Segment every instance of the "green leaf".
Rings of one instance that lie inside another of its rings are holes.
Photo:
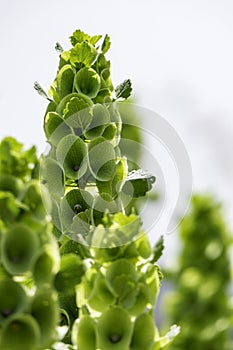
[[[58,53],[62,54],[64,50],[60,43],[57,42],[55,45],[55,49]]]
[[[94,62],[96,58],[98,53],[94,46],[87,42],[80,42],[82,43],[78,43],[71,49],[70,54],[70,61],[74,66],[77,64],[82,64],[87,67],[91,67],[91,66]]]
[[[90,38],[90,42],[93,46],[94,45],[102,38],[102,35],[95,35]]]
[[[130,80],[128,79],[126,80],[118,86],[117,86],[115,90],[116,94],[116,99],[119,99],[121,98],[128,99],[126,98],[130,97],[132,90],[132,85]]]
[[[103,42],[101,48],[103,54],[105,54],[109,49],[111,44],[109,35],[106,34]]]
[[[48,96],[41,86],[38,82],[35,82],[34,84],[34,88],[38,93],[38,94],[47,99],[50,100]]]
[[[151,349],[152,350],[156,350],[167,349],[168,346],[173,340],[180,332],[180,327],[175,325],[173,325],[165,336],[160,337],[156,337],[155,343],[154,344]]]
[[[155,245],[153,249],[153,257],[151,261],[151,263],[155,263],[162,255],[164,248],[164,240],[163,236],[161,236],[157,243]]]
[[[80,43],[84,41],[90,41],[90,37],[89,35],[84,33],[84,32],[80,30],[76,30],[70,38],[71,43],[74,47],[77,43]]]
[[[137,169],[139,170],[134,170],[129,173],[126,179],[125,185],[124,185],[122,190],[125,194],[134,198],[145,196],[148,191],[152,188],[153,183],[154,183],[156,178],[150,173],[142,170],[143,169]]]

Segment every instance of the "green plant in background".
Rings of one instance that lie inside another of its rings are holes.
[[[24,350],[47,349],[58,337],[58,325],[59,319],[57,295],[53,282],[59,268],[59,253],[56,241],[51,232],[51,225],[48,221],[41,197],[38,176],[38,163],[35,146],[25,151],[23,145],[11,137],[6,137],[0,143],[0,350]]]
[[[175,340],[171,349],[184,350],[194,349],[203,350],[228,350],[233,348],[230,344],[230,340],[229,331],[231,327],[232,311],[229,296],[229,288],[231,280],[231,272],[229,250],[232,240],[224,222],[220,205],[215,202],[213,198],[207,196],[195,195],[192,199],[192,205],[190,213],[183,220],[180,227],[180,237],[182,241],[182,246],[179,258],[179,264],[176,273],[169,274],[175,290],[171,295],[166,297],[167,310],[169,317],[169,321],[176,322],[181,326],[181,332]]]
[[[48,155],[43,157],[41,168],[41,180],[45,193],[49,193],[49,209],[53,224],[53,232],[59,242],[61,258],[61,268],[55,279],[55,285],[59,293],[59,300],[64,322],[69,328],[63,342],[80,350],[142,349],[155,350],[165,348],[177,332],[177,327],[172,328],[165,337],[161,337],[154,322],[153,313],[160,285],[161,273],[156,263],[162,252],[161,240],[153,250],[143,229],[141,219],[133,209],[126,213],[125,208],[131,204],[134,199],[145,196],[152,187],[155,177],[140,169],[129,172],[127,158],[121,155],[120,146],[122,121],[116,102],[129,98],[132,89],[130,81],[126,80],[115,89],[111,81],[110,72],[110,63],[105,56],[111,44],[107,34],[100,46],[99,42],[102,36],[90,36],[77,29],[71,37],[72,48],[65,52],[58,43],[56,47],[60,53],[58,72],[48,95],[36,84],[37,91],[50,101],[44,118],[44,128],[47,139],[51,147]]]

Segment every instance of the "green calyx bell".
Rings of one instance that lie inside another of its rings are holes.
[[[99,91],[101,85],[101,81],[100,77],[94,69],[85,67],[81,69],[77,72],[77,73],[74,80],[74,85],[77,91],[84,94],[89,97],[92,98],[96,97]]]
[[[0,350],[11,350],[15,349],[22,350],[33,350],[38,349],[40,337],[41,336],[40,331],[38,325],[36,321],[32,316],[24,314],[18,315],[11,318],[8,321],[1,330],[0,345]]]
[[[24,311],[26,309],[27,303],[27,298],[26,294],[24,290],[20,285],[9,278],[4,278],[3,280],[1,277],[0,282],[0,324],[4,323],[11,316]]]
[[[97,325],[97,348],[109,350],[126,350],[130,349],[130,345],[133,327],[129,314],[125,310],[121,308],[116,306],[109,309],[102,314],[99,319]]]
[[[3,235],[2,242],[2,261],[3,265],[8,272],[14,275],[24,273],[32,269],[39,246],[39,242],[38,237],[30,228],[23,224],[15,224],[9,231]]]

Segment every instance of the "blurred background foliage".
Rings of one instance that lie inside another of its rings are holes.
[[[180,252],[177,257],[177,262],[173,269],[164,272],[165,276],[165,281],[169,281],[172,291],[164,294],[162,297],[162,308],[166,315],[168,322],[175,322],[181,326],[181,332],[172,344],[171,349],[182,350],[194,349],[202,350],[206,349],[211,350],[216,350],[220,349],[229,350],[233,348],[232,340],[233,310],[231,291],[232,283],[232,268],[230,260],[230,250],[232,243],[232,235],[229,231],[224,219],[224,213],[221,206],[212,195],[193,195],[190,210],[181,223],[179,229],[179,235],[181,242]]]
[[[39,181],[39,161],[37,157],[35,147],[25,150],[22,144],[12,137],[6,137],[0,141],[0,350],[27,350],[44,349],[50,347],[58,337],[59,309],[57,292],[54,286],[54,280],[59,268],[60,258],[57,243],[52,233],[51,227],[41,197]]]

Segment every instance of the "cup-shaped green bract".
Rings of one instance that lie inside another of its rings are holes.
[[[72,179],[77,179],[84,175],[87,169],[87,156],[86,158],[87,151],[86,146],[84,142],[80,137],[73,135],[67,135],[62,139],[58,145],[56,152],[56,156],[58,161],[63,168],[66,176]]]
[[[26,294],[24,290],[19,283],[14,282],[14,281],[9,278],[3,278],[5,279],[0,279],[0,323],[5,322],[8,318],[17,313],[22,312],[25,310],[27,302],[27,298]]]
[[[64,228],[69,230],[72,224],[73,218],[80,213],[92,207],[93,198],[91,194],[87,191],[78,189],[74,189],[70,191],[62,198],[61,205],[61,218],[62,224]],[[77,234],[80,232],[76,232]]]
[[[130,308],[135,302],[138,291],[137,278],[138,278],[137,273],[133,265],[126,259],[120,259],[113,262],[108,268],[106,272],[106,281],[109,288],[112,292],[119,300],[119,304],[126,308]]]
[[[132,323],[129,314],[123,309],[116,306],[109,309],[102,314],[99,319],[97,325],[97,348],[103,350],[128,350],[130,347],[131,338],[132,334]]]
[[[60,208],[59,204],[56,200],[52,200],[51,203],[51,211],[50,213],[53,225],[53,229],[52,231],[54,235],[57,239],[58,241],[61,239],[62,235],[62,225],[60,215]]]
[[[110,118],[109,113],[107,109],[104,105],[99,104],[95,104],[92,110],[93,115],[92,120],[86,133],[85,132],[85,137],[88,139],[93,139],[102,135],[105,129],[109,124],[110,122]]]
[[[16,200],[13,194],[9,192],[1,191],[0,192],[0,220],[2,220],[4,222],[11,223],[15,221],[18,216],[20,212],[20,206],[18,202]]]
[[[57,146],[60,140],[65,136],[71,134],[71,130],[69,126],[65,123],[63,119],[58,113],[54,112],[51,111],[46,114],[44,122],[44,129],[47,139],[52,145]]]
[[[5,191],[10,192],[16,197],[18,197],[22,188],[23,184],[21,180],[18,178],[12,175],[6,174],[0,174],[0,191]]]
[[[130,348],[130,350],[150,350],[154,342],[155,334],[155,327],[154,322],[152,318],[149,314],[145,313],[140,315],[135,320],[133,333]]]
[[[102,193],[100,197],[100,195],[96,197],[93,203],[93,214],[96,226],[97,225],[102,223],[102,219],[105,212],[108,211],[108,213],[115,213],[119,211],[120,210],[120,206],[116,200],[113,200],[111,196],[107,193]],[[104,236],[108,235],[108,231],[106,228],[106,235]]]
[[[130,314],[134,316],[137,316],[144,312],[149,306],[151,309],[153,300],[150,299],[152,299],[151,292],[149,286],[148,286],[143,283],[138,283],[138,289],[135,302],[134,303],[129,309]]]
[[[82,277],[84,273],[85,272],[84,267],[82,260],[78,255],[71,253],[63,256],[62,256],[61,260],[60,269],[56,276],[55,283],[56,289],[61,292],[72,293],[75,291],[75,285],[81,282],[81,277]]]
[[[42,349],[49,347],[57,337],[56,330],[59,320],[59,315],[57,299],[57,295],[53,290],[49,288],[45,287],[38,290],[35,295],[31,307],[31,313],[37,321],[39,325],[41,336],[40,341]]]
[[[160,277],[158,267],[153,264],[148,263],[144,266],[146,267],[141,275],[140,280],[145,286],[144,291],[145,295],[147,295],[148,301],[148,302],[151,306],[155,305],[160,286]]]
[[[96,71],[94,69],[85,67],[78,71],[75,77],[74,82],[75,89],[79,92],[84,94],[91,98],[92,98],[96,97],[99,91],[101,85],[101,81],[100,77]]]
[[[103,276],[101,272],[99,272],[94,282],[93,290],[92,291],[89,297],[88,301],[88,305],[94,310],[101,312],[105,311],[109,306],[109,305],[113,305],[116,300],[116,298],[113,294],[109,289],[107,285],[105,277]]]
[[[97,349],[96,342],[96,324],[94,320],[91,316],[87,315],[83,315],[80,320],[77,320],[74,324],[72,332],[72,338],[73,344],[77,345],[79,350],[95,350]]]
[[[2,240],[2,244],[1,248],[2,250],[1,254],[2,258],[2,263],[6,270],[10,273],[14,275],[21,274],[31,270],[35,260],[40,244],[39,239],[36,232],[32,231],[29,227],[24,224],[18,223],[20,224],[16,224],[3,235]]]
[[[0,344],[0,349],[3,350],[33,350],[38,349],[38,347],[40,336],[40,331],[37,323],[35,319],[30,315],[26,314],[16,315],[9,319],[3,327],[1,331]]]
[[[67,125],[72,128],[74,133],[79,136],[83,135],[90,126],[92,122],[93,118],[93,112],[92,108],[89,102],[85,100],[90,98],[80,93],[78,93],[76,97],[72,97],[70,101],[66,103],[66,107],[63,112],[64,113],[63,117]]]
[[[98,271],[94,268],[89,268],[86,272],[82,279],[81,283],[76,286],[76,303],[79,308],[86,305],[89,298],[93,290],[95,281],[98,274]]]
[[[67,64],[62,67],[58,73],[55,81],[56,89],[56,91],[59,97],[59,99],[61,99],[72,92],[73,88],[74,79],[75,75],[74,70],[71,65]]]
[[[50,157],[45,157],[47,158],[42,158],[41,164],[40,171],[41,184],[45,186],[46,187],[48,191],[47,192],[43,192],[44,196],[47,193],[54,198],[59,198],[63,196],[64,194],[64,175],[63,170],[59,163],[57,161]],[[42,189],[43,191],[43,186]]]
[[[58,114],[64,117],[67,113],[69,109],[69,103],[74,99],[78,99],[74,101],[77,102],[79,103],[75,103],[75,112],[79,111],[88,107],[92,106],[93,104],[92,100],[87,96],[81,93],[78,93],[74,92],[64,97],[59,104],[57,110]],[[74,112],[72,110],[71,114],[72,116]]]
[[[42,219],[43,220],[46,214],[43,202],[42,200],[40,186],[38,181],[36,180],[32,180],[27,184],[25,194],[23,198],[23,203],[24,203],[29,207],[30,211],[30,213],[38,219]]]
[[[115,158],[116,156],[114,148],[110,142],[106,140],[102,137],[99,137],[94,139],[89,143],[88,148],[88,153],[89,163],[90,169],[93,175],[97,180],[104,181],[108,181],[113,178],[116,170],[116,162]]]
[[[55,266],[56,264],[53,250],[49,248],[42,250],[42,251],[37,258],[34,265],[33,270],[33,277],[37,285],[48,284],[52,284],[55,274]]]

